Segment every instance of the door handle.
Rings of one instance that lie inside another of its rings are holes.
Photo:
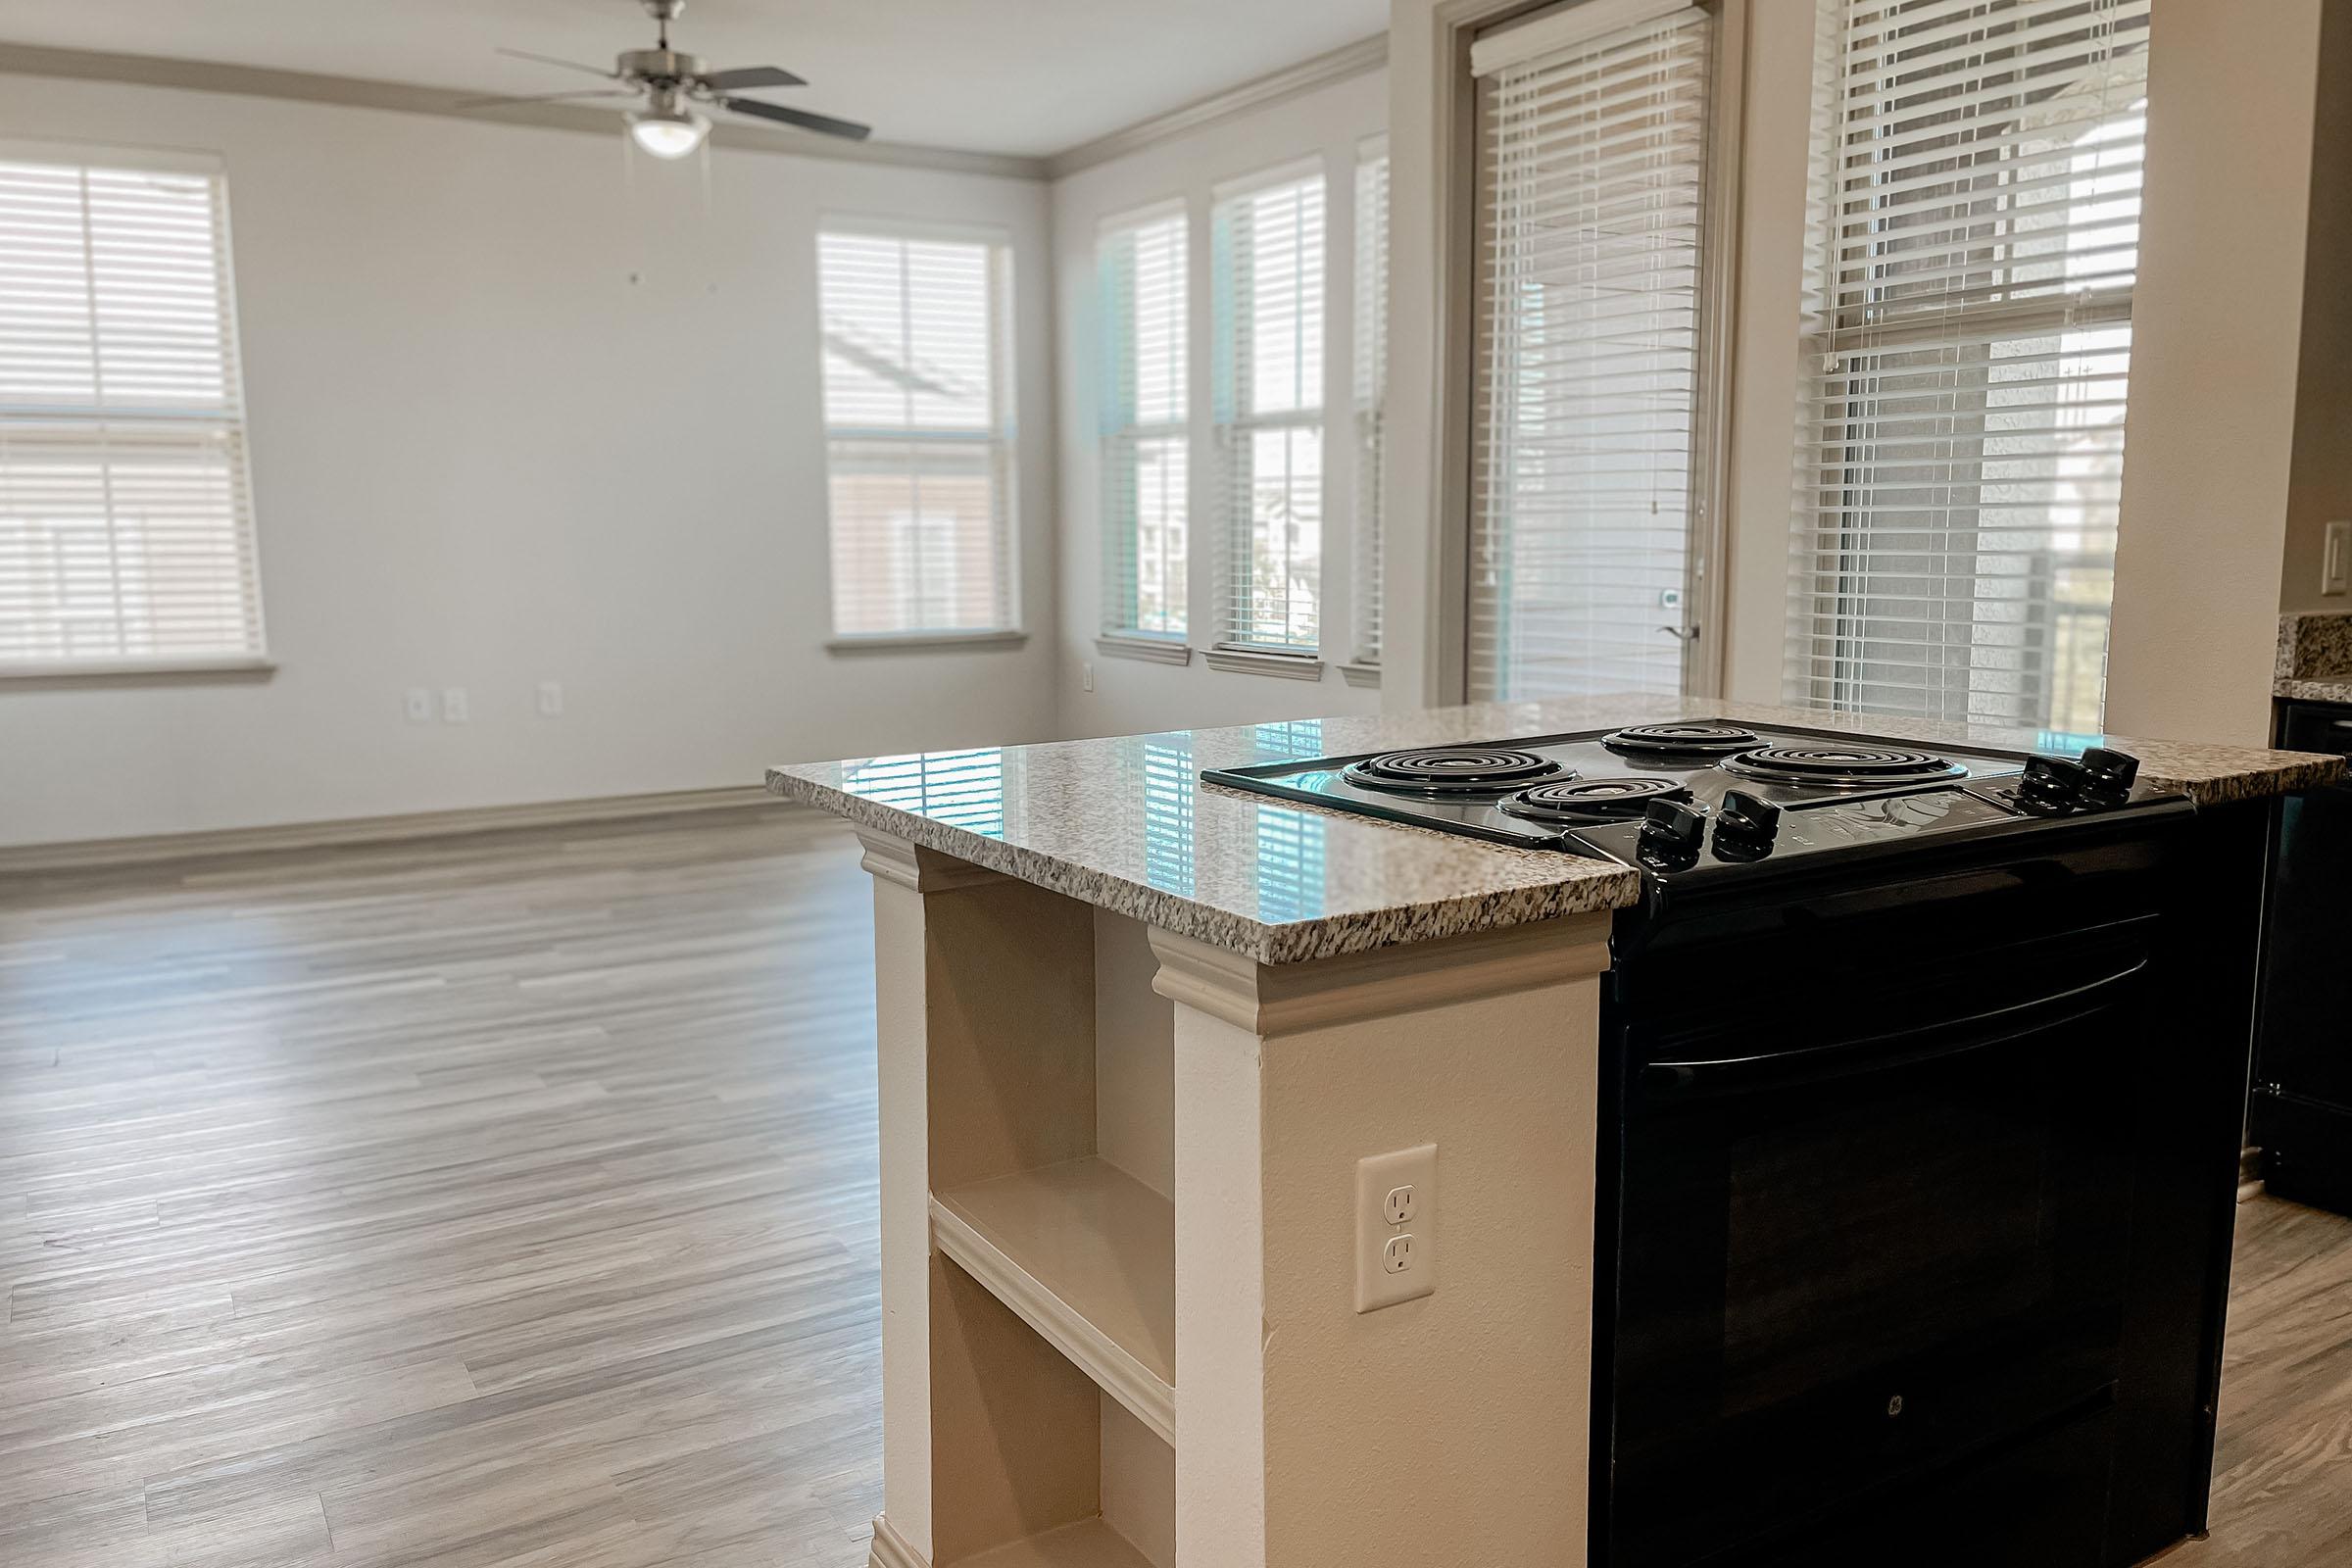
[[[1699,628],[1695,626],[1686,629],[1670,625],[1660,625],[1654,629],[1675,637],[1679,640],[1687,643],[1698,640],[1700,633]]]

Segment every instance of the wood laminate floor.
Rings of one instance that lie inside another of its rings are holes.
[[[825,818],[758,808],[683,818],[16,883],[0,891],[0,1556],[7,1568],[859,1568],[879,1484],[870,906],[853,840]],[[2352,1223],[2268,1200],[2243,1208],[2213,1539],[2173,1553],[2167,1568],[2338,1568],[2352,1561]]]
[[[254,1568],[515,1565],[552,1568],[856,1568],[879,1501],[874,1088],[869,889],[852,839],[831,820],[778,807],[665,820],[270,858],[0,891],[0,1563],[10,1568]]]

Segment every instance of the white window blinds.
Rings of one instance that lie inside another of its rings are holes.
[[[1483,196],[1481,382],[1475,428],[1469,664],[1474,697],[1682,690],[1694,457],[1700,403],[1701,293],[1713,17],[1678,0],[1610,0],[1561,9],[1478,43]]]
[[[1319,172],[1227,195],[1216,203],[1212,229],[1213,417],[1218,475],[1219,640],[1225,645],[1306,655],[1318,651],[1322,536],[1323,380],[1325,188]]]
[[[1009,371],[1009,254],[1002,245],[983,242],[828,231],[819,238],[834,625],[845,636],[987,631],[1011,627],[1013,614],[1011,549],[1013,456]]]
[[[224,176],[214,161],[166,155],[77,155],[0,144],[0,671],[193,666],[260,659],[264,638],[231,280]]]
[[[1104,231],[1099,245],[1100,320],[1102,324],[1101,449],[1104,631],[1182,639],[1187,627],[1188,482],[1188,224],[1182,209],[1117,223]]]
[[[1354,661],[1366,665],[1378,665],[1382,648],[1385,412],[1387,389],[1387,331],[1389,160],[1384,144],[1368,148],[1358,162],[1355,178],[1354,405],[1356,439],[1354,620]]]
[[[1793,701],[1858,711],[1988,720],[2086,734],[2099,730],[2122,471],[2142,157],[2149,0],[1839,0],[1834,51],[1825,51],[1815,128],[1816,208],[1799,421],[1797,521],[1788,689]]]

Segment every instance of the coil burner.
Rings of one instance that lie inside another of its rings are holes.
[[[1485,747],[1448,747],[1394,752],[1351,763],[1341,774],[1351,784],[1388,793],[1434,798],[1502,793],[1547,779],[1574,776],[1557,761],[1524,750]]]
[[[1690,799],[1690,790],[1664,777],[1600,777],[1542,784],[1522,791],[1497,804],[1501,811],[1527,820],[1565,825],[1640,817],[1651,803],[1661,800],[1683,801]]]
[[[1888,788],[1940,782],[1966,776],[1967,769],[1942,758],[1918,752],[1829,744],[1763,747],[1723,759],[1717,765],[1727,772],[1761,782],[1786,786],[1842,788]]]
[[[1689,722],[1631,726],[1603,736],[1601,744],[1616,754],[1642,759],[1680,759],[1720,757],[1759,747],[1763,739],[1751,730],[1730,724],[1703,722]]]

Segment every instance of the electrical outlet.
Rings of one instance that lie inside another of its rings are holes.
[[[536,689],[536,710],[540,717],[550,718],[560,716],[564,710],[564,694],[561,682],[554,680],[543,680],[538,683]]]
[[[469,709],[466,689],[460,687],[445,688],[442,694],[442,715],[445,722],[451,724],[464,724],[469,722]]]
[[[1358,1160],[1355,1176],[1356,1309],[1360,1314],[1433,1294],[1436,1284],[1437,1247],[1437,1145],[1427,1144]]]
[[[2326,596],[2343,596],[2352,585],[2352,520],[2335,520],[2326,524],[2322,594]]]
[[[406,718],[411,722],[429,722],[433,716],[433,705],[431,692],[427,688],[414,687],[406,690],[404,702]]]
[[[1092,693],[1095,689],[1095,670],[1092,662],[1082,662],[1082,687],[1085,692]]]

